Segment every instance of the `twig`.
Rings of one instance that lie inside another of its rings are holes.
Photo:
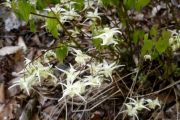
[[[133,97],[142,97],[149,96],[154,94],[158,94],[159,93],[172,87],[175,86],[175,85],[180,83],[180,80],[179,80],[175,82],[160,90],[150,93],[144,95],[132,96]]]

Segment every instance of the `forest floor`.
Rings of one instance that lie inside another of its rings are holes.
[[[34,94],[29,96],[21,90],[18,86],[10,88],[15,80],[19,79],[17,73],[21,71],[25,67],[24,62],[24,58],[34,60],[43,54],[42,50],[43,50],[55,47],[57,45],[57,41],[43,28],[38,27],[38,32],[34,33],[30,31],[28,26],[25,25],[9,31],[5,28],[5,24],[4,20],[10,16],[12,11],[4,7],[0,7],[0,75],[0,120],[64,120],[67,112],[68,119],[78,120],[80,119],[84,120],[88,119],[95,120],[111,120],[116,116],[118,120],[125,119],[129,120],[134,118],[128,117],[123,112],[122,114],[117,117],[125,97],[129,92],[124,85],[117,85],[107,86],[106,84],[102,87],[100,91],[93,91],[98,94],[95,99],[88,103],[84,111],[83,112],[84,106],[80,105],[78,106],[79,102],[77,103],[67,103],[70,110],[66,111],[63,101],[62,103],[58,102],[62,95],[60,91],[60,86],[52,87],[37,86],[33,90],[39,94]],[[139,85],[135,85],[133,93],[139,93],[141,97],[144,97],[154,99],[158,98],[161,103],[161,108],[154,111],[146,111],[142,112],[138,115],[140,120],[144,120],[148,119],[153,120],[180,120],[180,74],[178,73],[179,77],[172,74],[173,82],[155,81],[153,76],[149,77],[153,80],[143,86]],[[140,14],[134,15],[135,23],[146,30],[153,24],[160,24],[162,28],[167,27],[173,31],[178,31],[174,24],[176,24],[172,21],[167,21],[167,9],[162,7],[156,14],[157,17],[154,17],[154,19],[149,19],[148,16],[151,12],[148,7]],[[126,85],[130,88],[132,87],[133,81],[128,81],[133,76],[126,74],[123,76],[121,73],[120,81]],[[180,52],[176,50],[174,60],[175,58],[175,64],[180,68]],[[70,53],[66,60],[64,67],[67,67],[68,63],[72,63],[72,56]],[[174,11],[177,18],[180,18],[180,14],[179,9]],[[18,46],[23,46],[26,51],[25,53],[23,49],[19,49]],[[89,46],[86,42],[81,45],[84,46]],[[117,92],[120,86],[122,92]],[[57,61],[53,62],[53,64],[57,66]],[[157,74],[160,75],[162,71],[159,70]],[[158,6],[155,4],[151,4],[155,7]],[[66,35],[61,37],[66,38]],[[145,16],[142,19],[141,16]],[[93,92],[92,95],[96,95]]]

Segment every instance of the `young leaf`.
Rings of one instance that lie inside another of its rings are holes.
[[[155,37],[156,37],[157,33],[158,33],[157,28],[158,30],[158,25],[153,25],[153,26],[150,31],[150,36]]]
[[[32,7],[30,3],[29,3],[25,0],[19,0],[18,3],[18,5],[16,11],[21,19],[27,22],[29,20],[29,16],[32,10]]]
[[[102,40],[100,39],[94,39],[93,38],[92,43],[97,49],[100,49],[101,47]]]
[[[38,10],[42,10],[47,7],[48,7],[48,5],[52,4],[56,4],[60,3],[60,0],[36,0],[36,9]]]
[[[68,50],[68,46],[66,45],[67,44],[59,43],[56,49],[56,55],[59,61],[62,63],[66,56],[67,56]]]
[[[136,6],[135,5],[136,0],[123,0],[123,4],[125,5],[127,9],[132,9]]]
[[[148,34],[145,34],[144,37],[144,44],[141,50],[141,54],[144,55],[148,52],[152,52],[151,51],[153,47],[153,41],[148,39]]]
[[[163,30],[162,34],[162,38],[166,40],[169,40],[170,36],[171,38],[171,33],[169,31]]]
[[[149,4],[150,0],[136,0],[135,8],[138,12],[139,11],[144,7]]]
[[[163,54],[161,53],[166,52],[164,51],[168,48],[169,44],[170,32],[164,30],[162,33],[162,35],[156,43],[156,46],[155,44],[157,51],[160,53],[158,54]]]
[[[58,27],[59,23],[58,23],[57,19],[47,18],[46,21],[46,27],[49,32],[56,38],[58,38]],[[51,17],[55,17],[54,13],[50,12],[49,12],[48,16]]]
[[[82,10],[84,6],[84,0],[74,0],[75,3],[74,6],[76,10]]]
[[[32,32],[36,32],[36,28],[34,20],[30,20],[29,22],[30,26],[30,31]]]
[[[135,30],[133,34],[133,40],[136,45],[140,39],[143,39],[144,33],[144,31],[140,30]]]
[[[40,0],[37,0],[36,2],[36,6],[37,10],[42,10],[48,6],[48,4],[47,0],[42,0],[44,1]]]

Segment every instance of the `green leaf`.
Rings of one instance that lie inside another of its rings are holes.
[[[111,0],[112,5],[119,6],[120,2],[119,0]]]
[[[142,10],[141,9],[149,4],[150,0],[136,0],[135,9],[138,11]]]
[[[148,39],[148,34],[145,34],[144,37],[144,44],[141,50],[141,54],[144,55],[148,53],[146,52],[150,53],[151,52],[154,45],[153,41]]]
[[[19,0],[16,2],[12,1],[11,3],[12,9],[15,13],[17,17],[18,16],[21,20],[27,21],[25,22],[28,22],[29,18],[31,12],[34,12],[35,14],[36,11],[34,6],[30,4],[27,0]]]
[[[62,64],[67,55],[68,51],[68,46],[66,44],[60,43],[57,45],[57,47],[55,51],[58,59]]]
[[[127,9],[132,9],[136,6],[135,5],[136,0],[123,0],[123,4],[125,5]]]
[[[153,25],[153,26],[150,31],[150,36],[155,37],[157,36],[158,30],[158,25]]]
[[[144,31],[140,30],[135,30],[133,34],[133,40],[136,45],[140,39],[143,39],[144,33]]]
[[[171,33],[169,31],[165,30],[163,30],[162,34],[162,38],[166,40],[169,40],[170,36],[171,38]]]
[[[47,7],[48,7],[49,4],[56,4],[60,3],[60,0],[36,0],[36,9],[38,10],[42,10]]]
[[[151,56],[153,60],[158,58],[159,57],[159,53],[155,50],[151,53]]]
[[[36,32],[36,26],[34,20],[30,20],[29,22],[30,26],[30,31],[32,32]]]
[[[111,0],[101,0],[103,4],[103,5],[107,7],[108,6],[110,6],[111,2]]]
[[[50,4],[57,4],[61,2],[61,0],[48,0],[52,3]]]
[[[113,6],[119,6],[120,1],[118,0],[101,0],[103,4],[105,7],[111,6],[115,5]]]
[[[94,46],[98,49],[102,48],[101,47],[100,43],[101,44],[102,43],[102,39],[93,39],[92,42],[93,46]]]
[[[169,39],[171,34],[170,33],[170,32],[164,30],[161,35],[162,35],[156,43],[156,46],[155,44],[157,51],[160,53],[158,54],[162,54],[164,52],[166,52],[164,51],[168,48],[169,44]]]
[[[29,16],[31,12],[32,7],[30,3],[29,3],[25,0],[19,0],[18,3],[18,8],[17,13],[18,11],[19,16],[21,19],[26,21],[26,23],[29,19]]]
[[[59,24],[57,19],[49,18],[46,19],[46,24],[45,22],[47,30],[56,38],[58,38],[58,26]],[[56,17],[53,12],[49,12],[48,16],[51,17]]]
[[[48,4],[47,0],[37,0],[36,3],[36,9],[38,10],[42,10],[48,6]]]

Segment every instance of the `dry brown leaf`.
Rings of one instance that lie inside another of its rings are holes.
[[[99,111],[95,111],[91,116],[91,120],[101,120],[101,112]]]
[[[4,82],[3,82],[1,83],[0,84],[0,94],[1,92],[0,97],[0,103],[4,103],[5,101],[5,97],[4,86]]]

